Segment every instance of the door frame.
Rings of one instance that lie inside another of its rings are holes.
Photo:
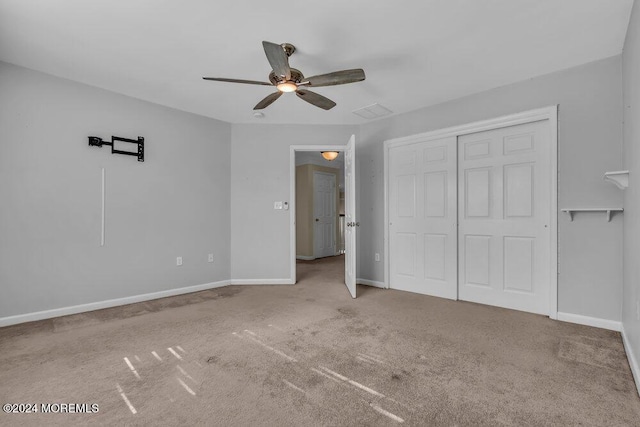
[[[384,281],[384,287],[390,289],[389,224],[389,152],[391,148],[448,137],[458,137],[463,135],[539,121],[548,120],[550,125],[551,185],[550,194],[551,198],[550,209],[550,270],[549,309],[548,314],[551,319],[557,319],[558,311],[558,208],[557,200],[558,194],[557,177],[558,173],[558,105],[551,106],[518,113],[446,128],[399,138],[384,141]]]
[[[332,151],[345,152],[347,147],[344,145],[290,145],[290,194],[289,198],[290,202],[290,259],[291,267],[290,276],[293,285],[297,282],[296,269],[296,199],[295,195],[296,183],[296,174],[295,155],[297,151]]]

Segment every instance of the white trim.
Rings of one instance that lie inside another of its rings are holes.
[[[357,284],[365,285],[385,289],[385,287],[384,282],[377,281],[366,279],[361,278],[357,278],[356,281]]]
[[[557,166],[558,134],[558,104],[547,107],[451,127],[409,136],[384,141],[384,183],[383,187],[384,197],[384,282],[385,288],[390,288],[389,232],[389,202],[388,198],[389,172],[388,158],[390,149],[395,147],[449,137],[455,137],[478,132],[545,120],[549,120],[551,130],[550,141],[551,170],[550,245],[550,274],[549,305],[548,316],[552,319],[558,319],[558,257],[557,234],[558,211],[557,202],[558,195],[557,176],[558,170]]]
[[[640,394],[640,367],[637,359],[628,340],[627,335],[625,331],[624,324],[621,329],[622,340],[627,357],[633,376],[636,386],[639,396]]]
[[[298,260],[309,261],[317,259],[313,256],[308,256],[296,255],[296,259]]]
[[[405,137],[390,139],[384,142],[385,148],[390,147],[407,145],[412,143],[421,142],[449,137],[455,137],[490,130],[512,126],[544,120],[552,120],[553,115],[557,116],[558,106],[555,105],[546,107],[480,121],[470,123],[412,135]]]
[[[616,321],[605,319],[586,316],[571,313],[557,312],[557,320],[572,323],[595,327],[619,332],[622,330],[622,324],[620,321]]]
[[[121,298],[113,299],[90,303],[41,311],[11,316],[0,318],[0,327],[52,318],[119,306],[179,295],[201,291],[230,285],[230,280],[223,280],[204,284],[185,287]]]
[[[383,145],[383,218],[384,222],[383,227],[383,278],[384,282],[383,285],[385,289],[390,289],[390,268],[389,245],[389,175],[389,153],[390,147],[388,141],[385,141]]]
[[[550,263],[549,318],[556,320],[558,317],[558,180],[558,105],[547,107],[547,118],[549,121],[551,129],[551,166],[551,183],[550,230]]]
[[[289,199],[290,227],[290,280],[291,284],[295,284],[297,280],[296,275],[296,206],[295,187],[296,181],[295,172],[296,168],[295,161],[295,151],[335,151],[344,152],[346,149],[346,145],[290,145],[290,195]]]
[[[234,279],[230,280],[230,285],[291,285],[296,283],[288,278],[283,278],[281,279]]]

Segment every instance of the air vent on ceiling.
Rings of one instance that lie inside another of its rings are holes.
[[[378,103],[372,104],[353,111],[353,113],[365,119],[373,119],[382,117],[393,113],[392,111]]]

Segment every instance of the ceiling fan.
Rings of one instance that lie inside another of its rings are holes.
[[[276,100],[285,92],[295,92],[298,97],[313,105],[326,110],[333,108],[337,104],[325,97],[307,89],[307,87],[319,87],[346,84],[365,80],[365,72],[361,69],[351,69],[333,72],[306,78],[300,71],[289,66],[288,59],[295,51],[295,47],[290,43],[277,44],[263,40],[263,47],[267,58],[273,70],[269,74],[269,82],[225,78],[203,77],[204,80],[208,80],[257,85],[275,86],[278,90],[264,98],[255,106],[253,110],[261,110],[272,104]]]

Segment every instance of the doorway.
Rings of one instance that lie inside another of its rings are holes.
[[[343,158],[344,154],[340,152],[336,159],[329,161],[322,158],[319,152],[297,152],[295,158],[295,179],[296,259],[300,260],[309,261],[337,254],[341,239],[339,223],[340,213],[340,195],[344,190]]]
[[[316,259],[331,256],[344,257],[344,270],[345,284],[352,297],[356,297],[356,231],[359,224],[356,220],[355,169],[355,137],[353,134],[345,146],[290,146],[290,204],[291,208],[290,233],[291,275],[293,283],[297,283],[297,262],[312,262]],[[329,163],[320,156],[321,151],[336,151],[340,160],[336,163]],[[344,205],[344,217],[338,209]],[[344,245],[341,245],[341,235],[344,235]],[[314,180],[318,185],[313,185]],[[301,187],[306,185],[306,190]]]

